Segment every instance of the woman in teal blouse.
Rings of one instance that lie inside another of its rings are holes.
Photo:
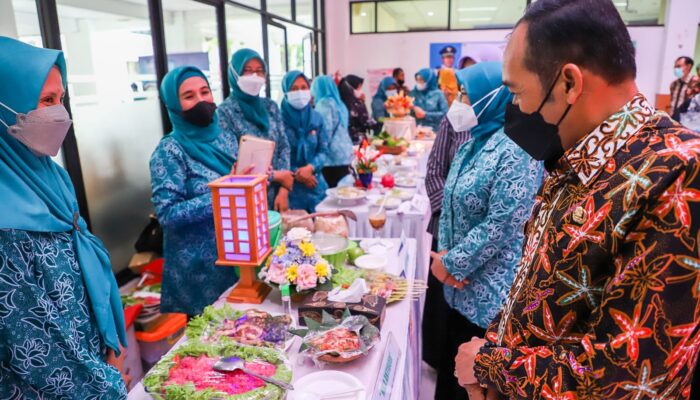
[[[219,123],[223,132],[239,141],[243,135],[251,135],[276,142],[272,163],[273,171],[271,177],[272,185],[268,185],[268,205],[270,209],[284,211],[288,210],[289,192],[292,188],[294,178],[290,170],[290,149],[281,113],[276,103],[270,99],[260,96],[260,92],[265,83],[265,78],[267,74],[267,67],[258,53],[250,49],[240,49],[233,54],[229,65],[228,78],[231,89],[231,94],[218,108]]]
[[[387,76],[381,80],[377,91],[373,97],[371,105],[373,119],[379,122],[383,122],[385,118],[389,116],[385,106],[385,103],[389,97],[395,96],[398,92],[397,89],[398,85],[393,77]]]
[[[207,80],[203,73],[195,67],[179,67],[169,72],[162,81],[160,92],[173,126],[173,131],[161,140],[152,155],[150,163],[152,186],[152,201],[164,232],[164,254],[165,262],[162,285],[161,311],[184,313],[191,316],[201,313],[204,307],[211,304],[228,288],[235,283],[237,279],[233,268],[215,266],[217,255],[211,191],[206,184],[231,172],[239,144],[234,136],[223,134],[219,127],[213,97]]]
[[[344,176],[348,175],[353,153],[353,144],[348,131],[349,111],[341,99],[338,89],[333,79],[329,76],[317,76],[311,84],[311,92],[315,101],[315,110],[322,116],[325,129],[328,135],[328,148],[326,154],[326,164],[323,173],[329,187],[335,187]]]
[[[512,284],[516,267],[521,255],[524,224],[528,218],[542,177],[543,165],[530,157],[504,134],[505,107],[512,97],[506,88],[502,87],[501,63],[486,61],[457,72],[458,81],[464,88],[478,118],[478,125],[471,129],[471,139],[461,146],[454,158],[446,181],[439,226],[439,254],[433,254],[434,261],[430,271],[443,282],[445,299],[451,309],[445,328],[447,332],[446,354],[441,359],[435,398],[466,399],[466,393],[454,376],[454,361],[459,345],[470,340],[472,336],[484,337],[485,329],[500,309]]]
[[[79,213],[73,186],[67,173],[50,158],[58,152],[72,121],[62,103],[66,85],[66,69],[63,55],[60,51],[36,48],[10,38],[0,37],[0,175],[2,206],[0,214],[0,399],[121,399],[126,398],[125,384],[117,368],[120,362],[115,357],[127,343],[121,302],[108,254],[101,241],[91,234]]]
[[[437,77],[434,71],[428,68],[425,68],[418,71],[415,76],[416,82],[415,88],[411,91],[410,96],[414,98],[414,108],[413,112],[419,125],[430,126],[436,133],[442,119],[448,111],[448,104],[443,92],[437,87]]]
[[[292,196],[290,196],[290,209],[302,209],[313,213],[316,207],[325,197],[328,186],[322,173],[327,161],[326,152],[329,144],[327,132],[324,128],[322,116],[312,108],[310,102],[311,96],[308,78],[302,72],[294,70],[287,73],[284,77],[282,83],[282,88],[285,95],[281,105],[281,110],[291,151],[291,169],[294,173],[295,179]]]

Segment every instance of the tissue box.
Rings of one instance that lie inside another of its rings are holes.
[[[362,315],[368,318],[369,322],[380,329],[384,318],[386,306],[386,299],[376,295],[368,294],[364,295],[361,302],[357,303],[334,302],[327,299],[329,292],[323,291],[319,291],[310,296],[307,296],[298,308],[299,316],[299,324],[305,325],[304,317],[310,318],[320,323],[322,318],[322,311],[325,311],[339,321],[342,317],[344,311],[347,307],[352,315]]]

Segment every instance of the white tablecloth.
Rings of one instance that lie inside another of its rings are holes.
[[[384,124],[382,130],[387,132],[390,135],[395,138],[402,138],[409,140],[415,137],[417,126],[416,121],[412,116],[407,116],[402,118],[389,118],[385,119]]]
[[[417,399],[421,375],[420,332],[423,300],[416,301],[404,300],[388,306],[381,332],[381,341],[366,357],[344,365],[329,365],[327,369],[343,371],[353,375],[364,384],[369,398],[371,398],[378,375],[382,358],[389,332],[392,332],[402,353],[397,369],[391,395],[391,400]],[[407,243],[408,259],[405,265],[399,262],[390,264],[385,271],[399,275],[403,269],[408,280],[418,279],[427,280],[427,270],[423,270],[419,275],[415,274],[421,268],[416,268],[416,241],[408,239]],[[293,369],[293,383],[302,377],[319,370],[309,360],[301,364],[298,350],[301,340],[297,338],[288,353]],[[283,312],[279,291],[273,290],[263,304],[254,307],[270,312]],[[153,399],[144,390],[143,384],[139,382],[129,393],[128,400]],[[249,304],[231,304],[236,308],[243,310],[253,306]],[[225,302],[228,291],[214,304],[222,306]],[[399,249],[399,240],[394,240],[394,248]],[[182,338],[175,346],[175,348],[183,343],[186,338]],[[297,305],[293,305],[294,313]]]

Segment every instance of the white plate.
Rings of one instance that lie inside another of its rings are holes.
[[[362,194],[358,191],[356,196],[349,196],[339,195],[336,191],[340,188],[333,188],[326,191],[327,196],[328,196],[334,200],[340,205],[344,205],[348,206],[355,205],[359,204],[364,201],[367,195],[366,191],[361,190]]]
[[[356,267],[363,269],[370,270],[383,270],[387,266],[388,262],[388,258],[384,255],[372,254],[366,254],[357,258],[356,258],[354,263]]]
[[[397,189],[392,189],[392,191],[390,191],[390,197],[398,198],[399,199],[403,201],[407,201],[412,199],[416,193],[416,191],[411,189],[407,189],[395,188]]]
[[[312,373],[301,378],[294,383],[294,391],[289,392],[290,400],[304,400],[303,391],[309,391],[321,395],[325,395],[356,388],[363,388],[358,392],[342,397],[338,397],[337,400],[364,400],[366,397],[366,388],[357,378],[345,372],[329,370]]]
[[[360,241],[359,245],[362,250],[369,254],[381,254],[379,255],[387,254],[390,249],[393,248],[393,244],[391,240],[367,238]],[[374,249],[378,249],[380,248],[384,250],[373,252]]]

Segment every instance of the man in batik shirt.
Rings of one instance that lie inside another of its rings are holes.
[[[656,110],[637,90],[634,49],[625,26],[611,0],[540,0],[532,4],[514,30],[504,56],[504,82],[514,94],[514,103],[506,112],[506,134],[535,158],[544,160],[550,173],[538,194],[531,218],[525,228],[526,236],[522,259],[507,302],[487,331],[486,339],[475,339],[461,346],[455,373],[473,400],[486,396],[519,399],[687,399],[700,341],[700,235],[700,137]]]

